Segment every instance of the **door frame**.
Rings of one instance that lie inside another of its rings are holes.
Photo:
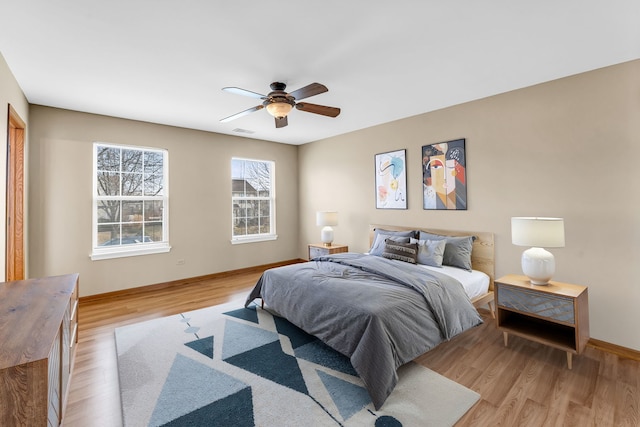
[[[26,125],[9,103],[8,109],[7,128],[7,153],[6,176],[6,237],[5,248],[6,252],[5,269],[5,281],[20,280],[25,279],[24,226],[24,155],[25,133]]]

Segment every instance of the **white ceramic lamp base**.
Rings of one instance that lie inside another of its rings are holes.
[[[321,240],[325,247],[326,246],[330,246],[333,241],[334,237],[334,233],[332,227],[328,226],[324,226],[321,231]]]
[[[555,260],[553,254],[542,248],[533,247],[523,252],[522,257],[522,268],[523,272],[530,280],[533,285],[547,285],[549,281],[552,277],[555,271]]]

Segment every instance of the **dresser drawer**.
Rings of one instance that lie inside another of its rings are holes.
[[[503,307],[534,315],[556,321],[573,325],[575,323],[574,300],[571,298],[523,289],[500,285],[497,292],[497,304]]]

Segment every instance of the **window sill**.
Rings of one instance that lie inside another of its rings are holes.
[[[239,244],[252,243],[277,240],[278,235],[265,235],[261,236],[256,236],[244,237],[236,238],[231,240],[231,244]]]
[[[117,258],[136,256],[170,252],[171,246],[167,243],[160,243],[162,244],[144,245],[133,245],[136,247],[121,247],[104,249],[106,248],[95,248],[90,255],[91,260],[94,261]]]

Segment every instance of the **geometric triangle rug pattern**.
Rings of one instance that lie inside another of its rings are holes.
[[[478,394],[415,363],[410,363],[397,370],[400,378],[395,390],[379,410],[375,410],[366,389],[347,358],[287,321],[255,306],[238,309],[236,304],[226,304],[118,328],[115,332],[124,426],[298,426],[302,425],[333,426],[428,426],[453,425],[479,398]]]

